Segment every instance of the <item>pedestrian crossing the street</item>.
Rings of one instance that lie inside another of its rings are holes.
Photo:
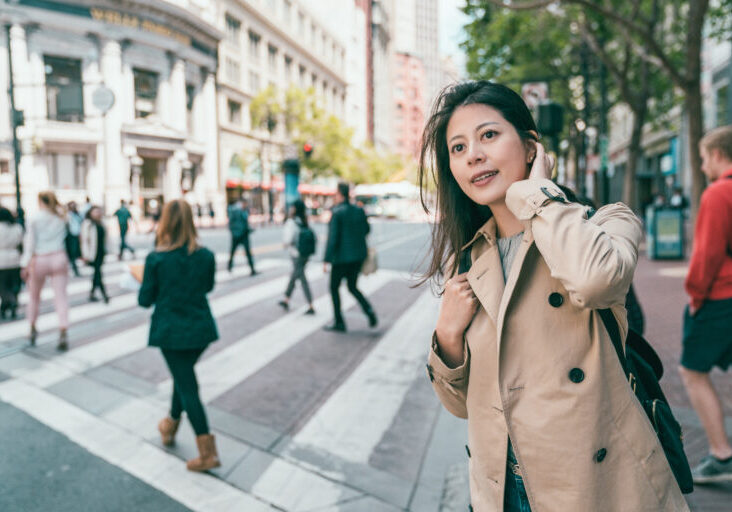
[[[168,411],[172,383],[159,350],[147,347],[150,311],[137,306],[137,293],[120,288],[119,280],[128,262],[110,262],[104,269],[111,303],[86,303],[90,284],[87,275],[69,280],[70,309],[69,352],[55,352],[58,320],[52,306],[52,296],[44,292],[38,325],[39,335],[36,347],[27,346],[28,324],[23,318],[0,325],[0,377],[0,400],[16,407],[100,458],[157,489],[192,510],[215,511],[440,511],[446,478],[458,468],[466,468],[463,452],[465,424],[442,411],[425,376],[424,365],[439,302],[428,287],[413,288],[410,274],[384,269],[361,279],[359,286],[379,315],[379,326],[371,330],[355,299],[343,288],[341,292],[348,333],[325,332],[322,328],[333,319],[327,276],[320,265],[313,262],[306,271],[314,296],[315,315],[304,315],[307,306],[298,287],[287,312],[277,305],[289,279],[290,260],[260,257],[254,277],[245,265],[226,271],[227,254],[217,254],[216,287],[208,299],[219,328],[220,340],[210,346],[196,366],[201,393],[223,465],[207,474],[188,473],[182,461],[196,453],[194,434],[184,420],[175,447],[162,447],[156,424]],[[445,440],[455,448],[445,450]]]

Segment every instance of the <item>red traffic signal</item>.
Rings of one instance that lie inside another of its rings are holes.
[[[309,158],[313,150],[313,146],[309,143],[305,143],[303,146],[303,149],[304,155]]]

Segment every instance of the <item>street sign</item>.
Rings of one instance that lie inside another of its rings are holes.
[[[95,107],[96,107],[101,111],[103,115],[107,113],[111,108],[114,104],[115,100],[115,96],[112,90],[104,85],[100,85],[92,94],[92,101]]]

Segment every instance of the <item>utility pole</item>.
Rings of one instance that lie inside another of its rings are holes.
[[[17,127],[24,125],[24,118],[23,111],[19,111],[15,109],[14,89],[13,66],[11,44],[11,24],[5,24],[8,60],[9,78],[9,95],[11,107],[11,117],[13,140],[14,159],[16,194],[16,205],[18,220],[21,226],[25,227],[24,211],[21,205],[21,196],[19,172],[19,165],[21,157],[21,152],[19,142],[17,135]]]
[[[601,192],[600,199],[603,205],[609,203],[609,191],[610,185],[608,176],[609,146],[609,138],[607,118],[608,116],[608,95],[606,79],[607,77],[607,70],[604,64],[600,61],[600,75],[599,73],[601,102],[599,121],[599,134],[600,172]]]
[[[580,131],[581,142],[580,165],[578,170],[577,183],[578,193],[583,196],[590,197],[595,194],[589,194],[586,190],[587,154],[587,138],[586,131],[590,124],[590,114],[589,73],[589,60],[587,43],[583,43],[580,51],[581,59],[581,71],[583,79],[583,88],[584,106],[583,113],[585,128]]]

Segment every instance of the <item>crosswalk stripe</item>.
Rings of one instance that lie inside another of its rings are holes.
[[[142,257],[131,260],[119,261],[114,261],[104,264],[102,271],[104,281],[107,286],[111,283],[117,282],[129,265],[136,265],[143,264],[145,260],[146,252],[141,252]],[[67,294],[70,296],[77,293],[86,292],[90,291],[90,280],[93,274],[93,270],[89,267],[81,264],[79,269],[81,275],[71,278],[67,287]],[[41,300],[45,301],[53,299],[53,289],[49,286],[45,286],[41,292]],[[29,300],[29,294],[26,289],[19,294],[18,300],[19,304],[27,304]],[[219,264],[228,262],[228,255],[219,253],[216,256],[216,260]],[[45,283],[49,285],[49,280]]]
[[[52,363],[33,369],[21,369],[11,373],[11,376],[21,378],[26,381],[35,383],[42,387],[50,386],[62,380],[108,363],[114,360],[145,348],[147,345],[149,322],[120,332],[110,337],[75,348],[54,358]],[[281,293],[288,281],[289,276],[283,276],[218,297],[210,302],[210,307],[215,318],[224,316]],[[322,269],[312,268],[307,270],[308,280],[315,280],[323,277]],[[202,365],[207,360],[203,360],[198,366]]]
[[[93,454],[118,467],[161,491],[192,510],[210,512],[238,510],[256,512],[274,511],[273,508],[242,491],[213,476],[188,472],[180,459],[146,442],[141,438],[101,419],[43,390],[16,380],[10,380],[0,383],[0,399],[25,412],[51,428],[61,433]]]
[[[131,308],[137,305],[137,293],[130,292],[115,297],[109,304],[99,303],[93,303],[71,308],[69,312],[69,320],[70,324],[78,323]],[[27,335],[29,327],[27,319],[20,319],[3,325],[0,335],[0,342],[6,341]],[[39,332],[58,328],[58,317],[55,311],[39,315],[36,325]],[[241,266],[236,268],[231,272],[221,270],[216,272],[215,280],[218,284],[249,275],[249,269]],[[291,264],[284,260],[269,259],[261,261],[258,268],[265,270],[285,266]]]
[[[377,346],[350,376],[319,409],[303,428],[294,437],[294,445],[308,446],[326,450],[346,460],[367,465],[371,453],[391,424],[411,384],[423,367],[433,323],[429,320],[436,317],[440,303],[428,289],[417,300],[379,341]]]
[[[233,344],[199,363],[197,367],[201,397],[204,402],[211,402],[259,370],[285,351],[313,332],[319,329],[332,318],[330,313],[321,313],[311,316],[302,315],[306,307],[302,307],[284,316],[278,320],[253,333],[248,334]],[[362,280],[361,288],[364,294],[369,295],[383,286],[398,274],[387,271],[379,271],[374,275]],[[329,311],[330,294],[317,299],[314,303],[316,311]],[[158,396],[168,396],[173,382],[169,379],[158,384]],[[355,299],[349,295],[342,300],[342,306],[345,311],[355,304]]]

